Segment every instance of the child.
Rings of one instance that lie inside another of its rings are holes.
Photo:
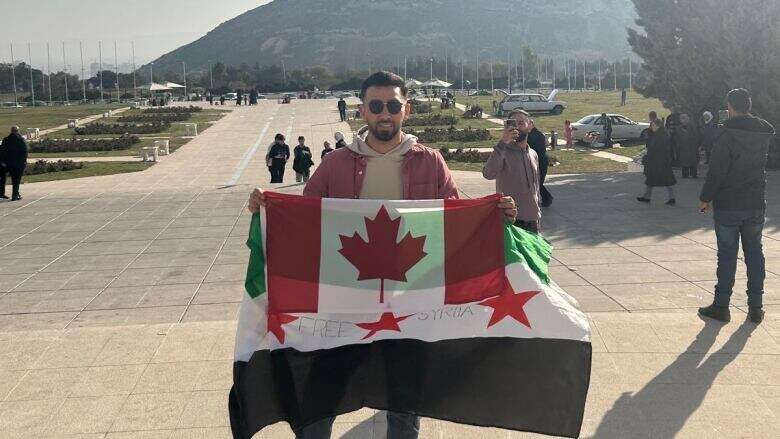
[[[321,159],[323,159],[326,155],[334,150],[330,145],[331,144],[327,141],[325,141],[323,146],[325,146],[321,155]]]
[[[569,120],[565,120],[565,125],[564,134],[567,148],[572,148],[573,146],[573,137],[572,132],[571,121]]]

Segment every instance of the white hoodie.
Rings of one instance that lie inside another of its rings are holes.
[[[418,140],[416,136],[403,134],[402,142],[395,148],[384,154],[379,153],[370,147],[365,140],[369,131],[361,129],[348,147],[352,151],[366,158],[366,170],[360,195],[360,199],[381,199],[396,200],[403,199],[403,180],[402,175],[403,157]]]

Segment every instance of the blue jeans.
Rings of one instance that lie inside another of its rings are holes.
[[[419,417],[411,414],[387,411],[387,439],[417,439],[420,427]],[[296,432],[296,439],[330,439],[332,428],[335,418],[326,418],[304,428],[301,432]]]
[[[747,286],[748,306],[752,308],[761,308],[765,276],[765,260],[762,247],[762,233],[765,220],[765,210],[733,211],[720,211],[716,209],[714,213],[714,221],[718,247],[717,284],[715,288],[715,295],[714,304],[718,306],[728,306],[734,285],[740,238],[741,238],[744,258],[747,269]]]

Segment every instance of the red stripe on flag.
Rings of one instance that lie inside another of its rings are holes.
[[[500,196],[492,196],[475,200],[444,200],[445,304],[458,304],[474,302],[501,294],[504,290],[505,282],[505,270],[503,228],[503,213],[496,207]]]
[[[266,192],[266,215],[267,229],[266,234],[268,281],[268,313],[293,313],[318,312],[318,289],[320,265],[321,231],[321,199],[295,196]]]

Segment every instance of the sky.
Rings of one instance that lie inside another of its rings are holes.
[[[117,41],[118,64],[129,62],[131,58],[131,40],[135,45],[135,59],[138,66],[201,37],[221,23],[270,1],[265,0],[26,0],[4,17],[0,32],[0,62],[10,62],[10,43],[14,45],[14,57],[17,62],[28,62],[28,42],[31,46],[33,67],[45,69],[47,63],[46,42],[50,43],[51,63],[53,72],[63,68],[62,42],[64,42],[69,71],[78,74],[81,69],[79,47],[79,40],[83,45],[85,65],[98,60],[98,41],[102,41],[103,62],[114,64],[114,41]],[[0,0],[1,4],[12,0]]]

